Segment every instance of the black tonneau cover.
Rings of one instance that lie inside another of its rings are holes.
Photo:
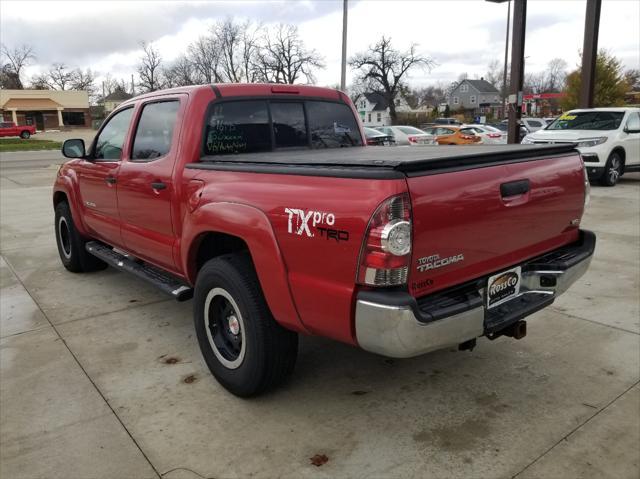
[[[555,156],[577,153],[573,144],[529,145],[497,145],[397,147],[353,147],[310,150],[280,150],[271,152],[212,156],[202,157],[200,163],[187,164],[187,168],[223,170],[257,171],[255,172],[333,176],[376,177],[427,174],[450,170],[465,169],[519,161],[526,161]]]

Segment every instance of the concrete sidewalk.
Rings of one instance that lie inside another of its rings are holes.
[[[443,351],[408,360],[390,360],[323,339],[303,337],[294,377],[287,386],[265,397],[247,401],[232,397],[212,379],[199,353],[192,325],[191,303],[175,303],[137,279],[112,269],[84,275],[69,274],[60,264],[53,235],[51,187],[56,170],[32,165],[26,168],[3,169],[0,193],[1,307],[0,338],[0,476],[10,478],[136,478],[161,477],[172,479],[268,477],[371,478],[637,478],[640,474],[640,176],[630,174],[615,188],[594,187],[584,226],[598,233],[598,248],[589,273],[552,307],[531,317],[526,339],[480,340],[474,352]],[[309,461],[315,454],[326,454],[329,462],[317,468]]]

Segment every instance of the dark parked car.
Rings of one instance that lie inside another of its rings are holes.
[[[393,136],[384,133],[378,130],[367,127],[363,128],[365,134],[366,140],[367,145],[374,146],[388,146],[395,145],[395,140]]]

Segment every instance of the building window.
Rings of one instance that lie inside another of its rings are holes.
[[[364,101],[361,101],[360,106],[361,108],[365,109],[366,107],[366,101],[362,100]]]
[[[368,123],[371,123],[371,113],[368,113]]]
[[[381,122],[381,112],[377,112],[377,121],[378,123]]]
[[[476,102],[476,97],[475,95],[471,95],[470,98],[470,102],[471,104],[475,104]]]
[[[72,112],[62,111],[63,124],[70,126],[85,126],[85,116],[84,112]]]
[[[460,92],[468,92],[468,85],[466,84],[462,84],[460,88]]]
[[[401,101],[400,99],[396,99],[395,101],[395,105],[398,106],[399,106]]]
[[[499,102],[498,96],[496,96],[498,95],[494,96],[494,102],[497,103]]]
[[[458,105],[459,103],[459,98],[456,96],[454,96],[453,99],[453,103],[454,105]]]

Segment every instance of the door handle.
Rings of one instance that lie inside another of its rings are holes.
[[[117,181],[118,180],[114,177],[108,177],[104,179],[107,184],[115,184]]]
[[[530,188],[530,182],[527,178],[523,180],[520,180],[504,183],[500,185],[500,189],[501,195],[504,198],[520,195],[528,192]]]
[[[161,182],[152,182],[151,185],[154,190],[162,190],[167,188],[167,185],[164,183],[160,181]]]

